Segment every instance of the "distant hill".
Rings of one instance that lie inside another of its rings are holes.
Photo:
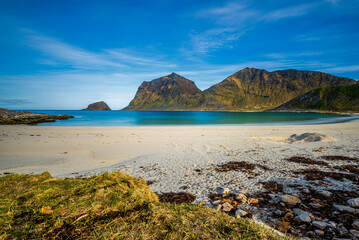
[[[289,101],[274,109],[274,111],[290,111],[298,109],[305,110],[337,111],[344,112],[359,112],[359,84],[354,85],[338,86],[321,88],[311,91],[293,99]]]
[[[201,101],[202,91],[196,86],[194,82],[183,77],[175,73],[171,73],[171,74],[148,82],[146,81],[142,83],[138,89],[136,94],[134,98],[130,103],[124,110],[165,110],[181,108],[186,108],[195,106],[200,105]]]
[[[252,68],[246,68],[228,77],[221,82],[203,91],[197,88],[194,82],[187,79],[175,73],[147,82],[143,82],[136,93],[135,97],[124,110],[189,110],[230,111],[234,110],[241,111],[246,111],[251,110],[260,111],[272,109],[290,100],[307,92],[321,87],[356,84],[355,80],[315,71],[301,71],[292,69],[270,72],[263,70]]]
[[[111,108],[103,101],[99,101],[101,102],[96,102],[89,105],[88,106],[86,109],[82,109],[85,110],[111,110]]]

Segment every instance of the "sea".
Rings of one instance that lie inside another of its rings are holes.
[[[121,110],[103,111],[73,110],[29,110],[33,112],[52,114],[52,115],[63,114],[74,116],[74,118],[66,120],[57,120],[56,122],[44,123],[38,124],[42,126],[169,126],[192,125],[282,125],[315,124],[329,123],[347,121],[359,116],[344,114],[310,113],[291,113],[269,112],[216,112],[194,111],[119,111]]]

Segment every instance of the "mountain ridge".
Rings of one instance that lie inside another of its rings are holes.
[[[317,88],[332,86],[357,84],[355,80],[337,76],[317,71],[296,70],[296,69],[279,70],[271,72],[262,69],[250,68],[247,67],[229,76],[220,82],[202,91],[196,86],[194,82],[175,73],[147,82],[143,82],[138,89],[134,98],[124,110],[195,110],[218,111],[263,111],[272,109],[292,99]]]

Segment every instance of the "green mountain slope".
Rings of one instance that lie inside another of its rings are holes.
[[[216,110],[220,109],[227,110],[265,110],[273,108],[287,101],[314,89],[322,87],[331,86],[354,84],[355,80],[336,76],[320,72],[310,71],[300,71],[291,69],[279,71],[270,72],[263,70],[251,68],[246,68],[228,77],[220,83],[215,85],[204,91],[205,101],[202,105],[203,109],[212,110]]]
[[[340,77],[325,73],[312,71],[286,70],[270,72],[263,70],[251,68],[246,68],[228,77],[221,82],[202,92],[201,90],[196,87],[195,83],[177,74],[173,73],[167,76],[153,80],[150,82],[143,82],[139,88],[134,98],[124,110],[200,110],[233,111],[231,110],[244,111],[253,110],[260,111],[272,109],[290,100],[307,92],[321,87],[345,85],[356,84],[356,80]]]
[[[285,111],[297,109],[313,110],[332,111],[348,111],[359,112],[359,84],[354,85],[339,86],[331,87],[327,87],[314,90],[293,99],[276,108],[275,111]]]

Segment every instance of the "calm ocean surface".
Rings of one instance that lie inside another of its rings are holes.
[[[331,114],[307,113],[281,113],[259,112],[198,112],[170,111],[166,112],[160,111],[93,111],[71,110],[30,110],[33,112],[53,114],[65,114],[75,116],[75,118],[67,120],[62,120],[51,123],[43,123],[38,125],[45,126],[137,126],[180,125],[244,125],[271,125],[294,124],[307,124],[324,123],[348,120],[358,116]]]

